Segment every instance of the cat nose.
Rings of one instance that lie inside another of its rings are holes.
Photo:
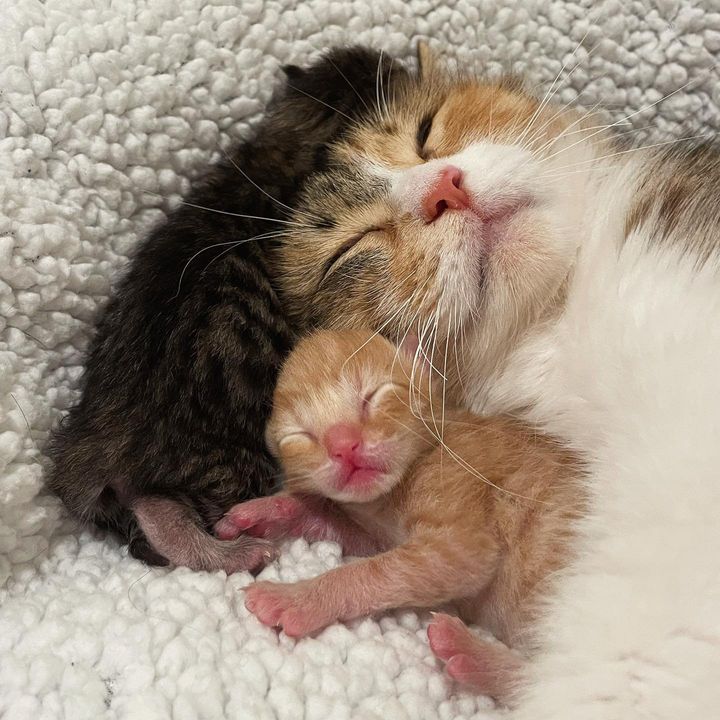
[[[431,223],[441,216],[448,209],[467,209],[470,205],[470,200],[462,185],[462,171],[457,167],[450,165],[445,167],[433,182],[430,190],[423,200],[422,204],[425,222]]]
[[[357,455],[362,446],[362,432],[360,426],[343,423],[339,423],[330,427],[325,434],[324,438],[324,442],[329,457],[345,463],[354,463]]]

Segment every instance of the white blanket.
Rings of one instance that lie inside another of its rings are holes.
[[[297,0],[1,0],[0,27],[0,716],[6,720],[195,719],[396,720],[422,718],[492,718],[499,714],[488,700],[463,693],[447,681],[428,649],[425,634],[428,616],[407,612],[330,628],[317,638],[294,642],[261,625],[244,610],[241,588],[251,577],[145,568],[114,543],[77,527],[42,490],[43,448],[49,428],[77,397],[77,383],[93,321],[134,246],[225,144],[246,135],[279,80],[281,62],[302,63],[332,44],[362,42],[410,58],[416,36],[431,37],[435,47],[480,70],[516,69],[545,92],[559,73],[557,100],[606,105],[617,120],[629,114],[628,127],[648,128],[648,143],[720,127],[720,85],[710,67],[720,49],[719,0],[615,0],[604,3],[551,0]],[[337,546],[297,542],[262,577],[290,580],[315,574],[340,562]],[[639,692],[653,692],[653,676],[639,679]]]

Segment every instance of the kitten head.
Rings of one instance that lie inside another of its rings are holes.
[[[593,154],[589,120],[573,111],[547,106],[510,80],[490,81],[449,73],[423,50],[418,75],[403,74],[392,78],[378,65],[375,101],[329,150],[328,167],[312,176],[301,195],[294,220],[301,225],[289,232],[280,250],[278,281],[291,314],[309,326],[382,328],[390,337],[400,338],[409,330],[422,336],[426,344],[442,345],[443,337],[474,334],[473,346],[492,350],[543,312],[559,295],[574,260],[583,208],[583,173],[567,175],[567,165],[582,169]]]
[[[398,349],[385,339],[368,331],[320,331],[301,341],[289,357],[281,372],[275,393],[273,412],[267,428],[268,447],[281,462],[285,475],[285,485],[290,491],[320,494],[340,502],[368,502],[388,492],[403,476],[422,450],[432,446],[426,438],[422,421],[410,409],[409,351],[405,348]],[[418,406],[417,394],[413,394],[414,408]]]

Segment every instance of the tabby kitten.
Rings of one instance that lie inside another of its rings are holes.
[[[129,544],[131,554],[150,563],[184,565],[194,569],[236,571],[257,566],[269,550],[265,542],[243,537],[225,544],[206,533],[231,504],[269,491],[278,471],[263,441],[277,371],[293,340],[293,332],[268,277],[268,247],[286,222],[284,210],[308,172],[323,164],[325,144],[342,136],[370,103],[379,69],[398,78],[406,73],[376,53],[355,48],[331,52],[305,71],[293,66],[286,68],[288,83],[273,102],[254,139],[212,168],[177,210],[143,242],[99,321],[88,355],[82,397],[51,438],[50,454],[55,464],[46,482],[76,518],[112,531]],[[315,210],[301,213],[291,226],[305,227]]]

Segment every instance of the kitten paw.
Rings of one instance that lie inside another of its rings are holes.
[[[504,645],[485,641],[475,636],[460,619],[445,614],[437,613],[428,628],[428,637],[431,648],[436,656],[444,662],[447,674],[458,682],[471,687],[478,692],[502,701],[507,699],[518,680],[522,667],[522,663],[519,657]]]
[[[316,594],[311,591],[311,582],[302,582],[287,584],[264,582],[258,582],[245,588],[246,595],[245,605],[263,624],[283,629],[289,637],[300,638],[317,632],[333,622],[336,618],[326,616],[322,611]]]
[[[217,522],[214,529],[216,534],[220,539],[227,540],[236,538],[242,534],[247,534],[257,537],[269,539],[280,539],[291,535],[297,521],[302,515],[304,508],[301,502],[290,496],[281,495],[254,499],[234,506]]]
[[[427,631],[430,647],[435,655],[442,660],[446,661],[457,654],[471,654],[476,646],[480,641],[459,618],[442,613],[435,613]]]

